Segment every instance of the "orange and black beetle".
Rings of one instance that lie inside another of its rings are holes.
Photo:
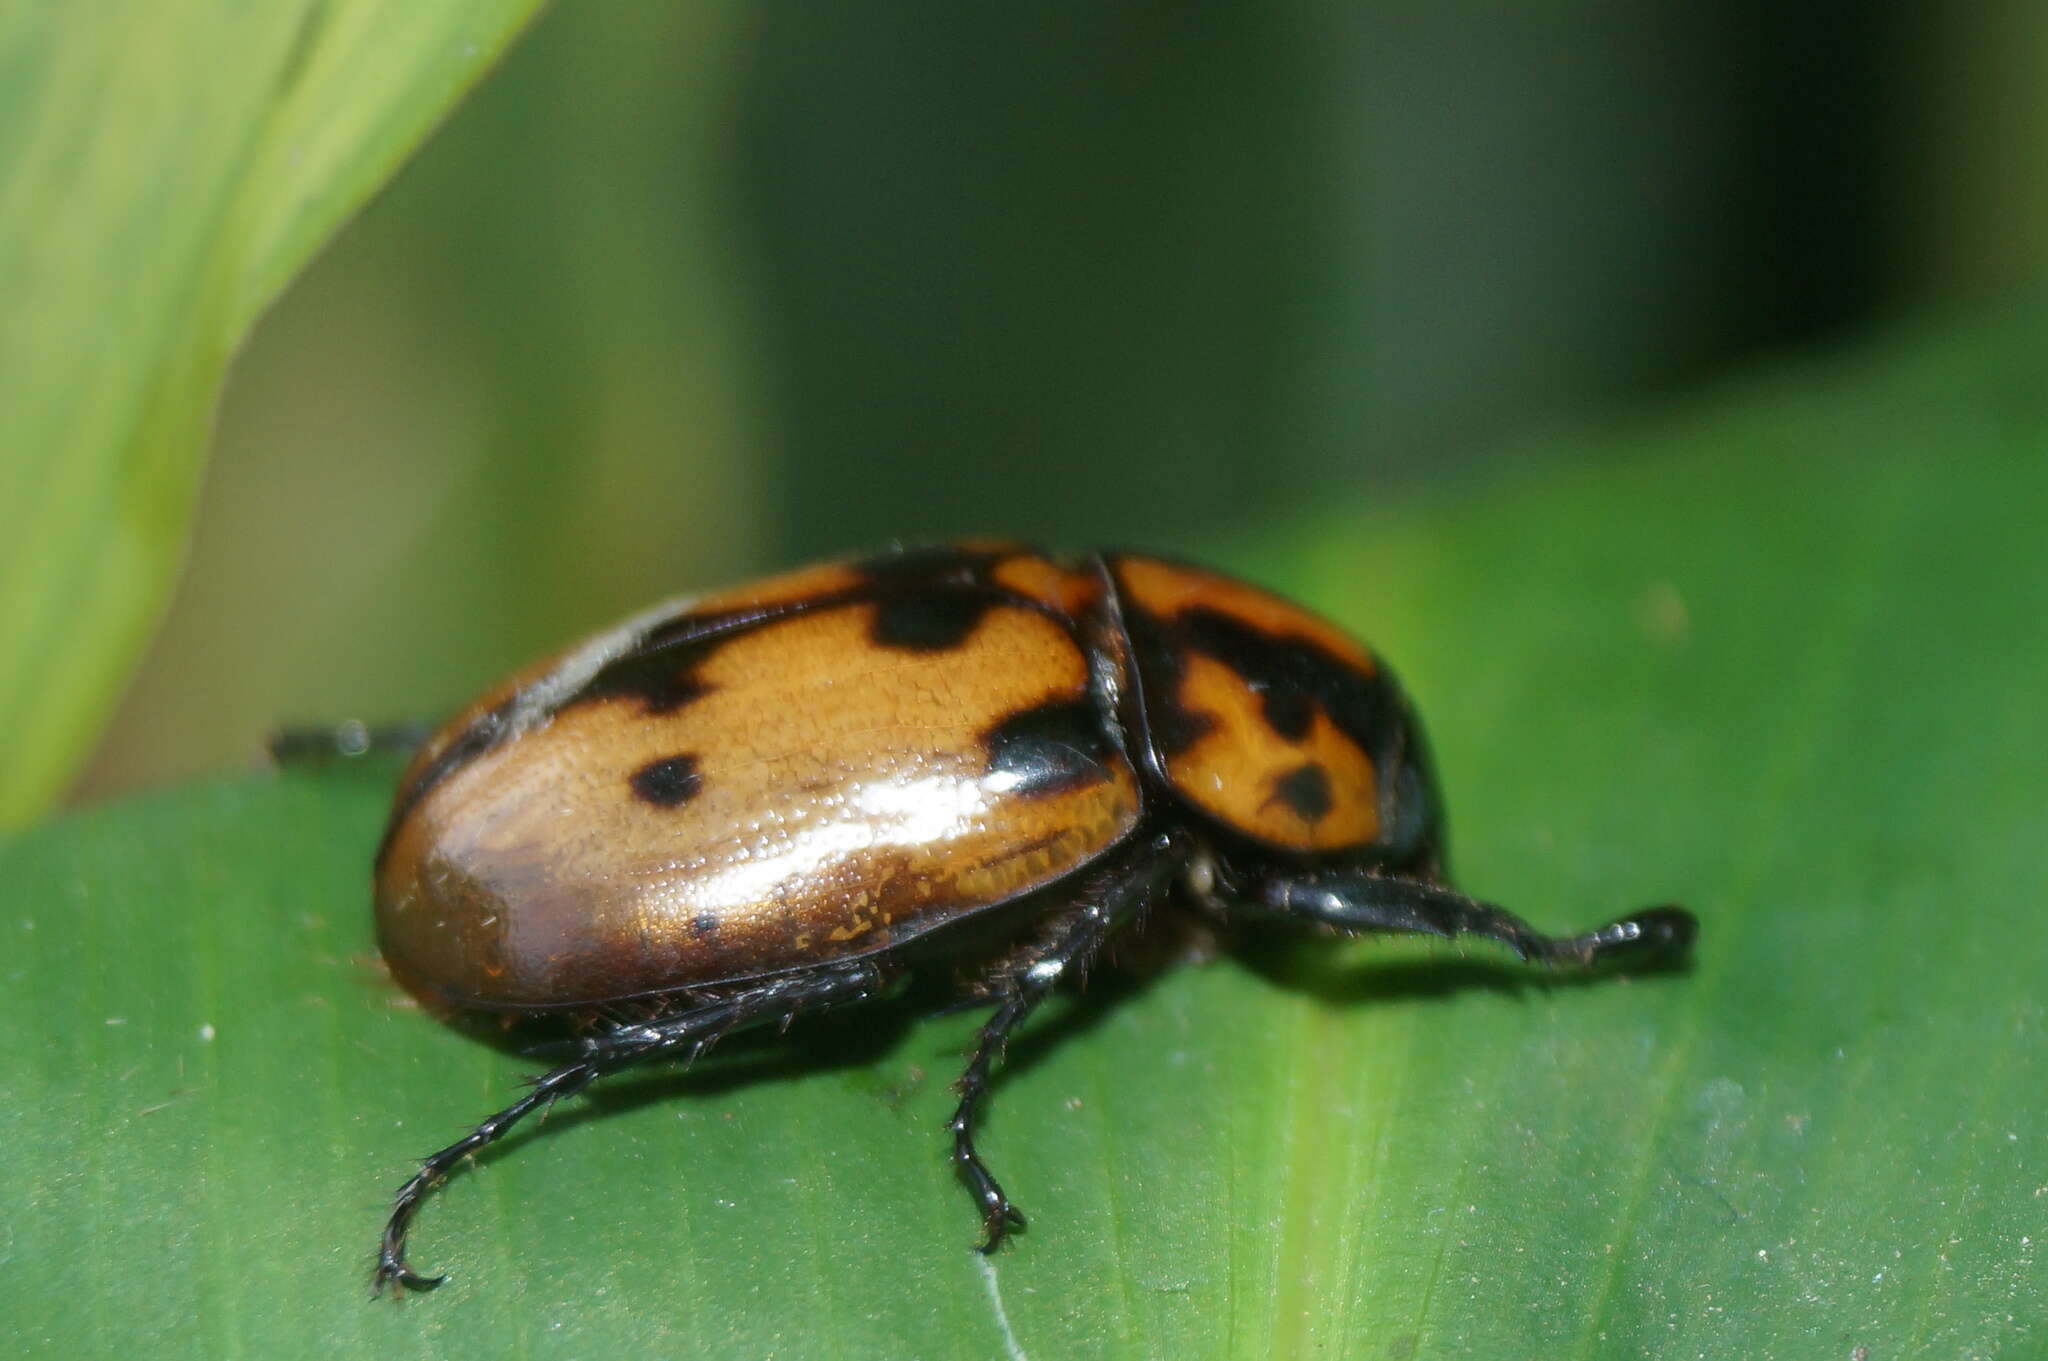
[[[433,1010],[579,1014],[595,1027],[526,1095],[432,1158],[400,1190],[378,1253],[377,1281],[432,1287],[405,1262],[405,1230],[421,1198],[457,1164],[536,1110],[630,1064],[695,1052],[732,1029],[868,999],[927,961],[963,968],[995,1009],[959,1081],[952,1154],[980,1209],[987,1251],[1024,1222],[973,1148],[973,1121],[1004,1038],[1066,977],[1148,909],[1175,899],[1219,915],[1295,918],[1348,930],[1488,935],[1526,958],[1584,966],[1609,957],[1680,958],[1694,937],[1694,918],[1678,907],[1656,907],[1571,939],[1555,940],[1446,886],[1441,811],[1420,730],[1397,684],[1375,657],[1332,625],[1265,591],[1192,567],[1143,556],[1103,553],[1065,562],[1016,543],[973,542],[809,569],[644,614],[507,681],[425,742],[403,778],[375,869],[380,945],[397,979]],[[625,1001],[650,1019],[617,1021]]]

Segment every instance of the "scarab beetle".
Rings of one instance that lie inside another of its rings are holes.
[[[402,778],[374,871],[379,942],[395,978],[433,1010],[579,1015],[588,1025],[569,1058],[464,1138],[428,1158],[399,1192],[377,1255],[377,1283],[431,1288],[406,1262],[406,1228],[423,1196],[459,1162],[541,1108],[631,1064],[692,1053],[733,1029],[871,999],[906,971],[953,968],[994,1008],[958,1081],[951,1153],[979,1208],[986,1252],[1024,1221],[974,1148],[974,1124],[1005,1036],[1148,909],[1174,904],[1229,917],[1287,917],[1344,929],[1491,936],[1523,958],[1585,966],[1606,958],[1677,959],[1690,948],[1695,919],[1680,907],[1655,907],[1567,940],[1447,887],[1443,817],[1420,727],[1397,683],[1373,654],[1329,623],[1270,593],[1218,574],[1153,557],[1104,552],[1064,561],[1018,543],[973,541],[816,567],[642,614],[502,683],[426,740]]]

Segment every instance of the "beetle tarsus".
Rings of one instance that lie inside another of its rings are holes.
[[[419,1275],[402,1262],[379,1263],[372,1293],[380,1295],[388,1290],[395,1297],[401,1297],[405,1291],[425,1293],[436,1289],[449,1278],[444,1274],[429,1277]]]
[[[395,1298],[407,1291],[425,1292],[436,1288],[446,1279],[445,1275],[426,1277],[415,1272],[406,1261],[404,1242],[409,1222],[422,1198],[445,1177],[435,1169],[435,1159],[431,1158],[398,1192],[392,1215],[380,1244],[372,1282],[372,1296],[383,1295],[388,1289]]]
[[[1022,1232],[1027,1226],[1025,1216],[1005,1198],[999,1204],[984,1214],[984,1241],[977,1246],[977,1251],[986,1256],[995,1254],[1011,1232]]]
[[[954,1085],[961,1098],[947,1126],[953,1138],[952,1157],[982,1212],[985,1236],[979,1251],[992,1253],[1004,1237],[1013,1216],[1021,1228],[1022,1218],[980,1157],[973,1143],[973,1126],[980,1105],[987,1093],[991,1068],[1008,1034],[1042,999],[1044,990],[1025,987],[1007,999],[982,1027],[968,1065]]]
[[[1009,1035],[1051,992],[1062,977],[1082,975],[1107,937],[1139,915],[1166,884],[1178,878],[1188,851],[1186,838],[1166,833],[1095,876],[1077,898],[1078,905],[1028,958],[1012,961],[996,993],[1001,1004],[981,1028],[970,1061],[953,1086],[961,1098],[947,1126],[953,1137],[952,1158],[983,1213],[984,1239],[978,1250],[992,1254],[1010,1232],[1024,1230],[1026,1218],[1009,1200],[974,1148],[973,1123],[988,1092],[992,1066],[1003,1054]]]
[[[422,1276],[409,1267],[399,1254],[382,1253],[374,1274],[372,1289],[373,1296],[380,1296],[388,1292],[399,1298],[407,1291],[422,1293],[434,1290],[448,1279],[446,1275]]]
[[[1609,962],[1653,964],[1684,959],[1690,951],[1697,932],[1697,919],[1683,907],[1669,904],[1648,908],[1558,945],[1566,957],[1589,966]]]
[[[1548,937],[1498,905],[1477,900],[1439,885],[1367,871],[1332,871],[1271,878],[1261,886],[1256,900],[1265,911],[1358,932],[1397,932],[1441,936],[1480,935],[1503,943],[1522,960],[1584,968],[1606,963],[1655,964],[1684,960],[1697,933],[1697,921],[1688,910],[1671,904],[1651,907],[1588,932],[1567,938]]]
[[[419,1170],[399,1189],[379,1247],[373,1281],[379,1291],[388,1286],[421,1291],[434,1289],[446,1277],[418,1275],[406,1262],[405,1241],[411,1219],[422,1201],[459,1163],[499,1139],[528,1116],[574,1094],[599,1077],[638,1063],[686,1050],[692,1055],[732,1030],[840,1002],[855,1001],[873,995],[886,981],[884,973],[870,962],[851,961],[829,970],[772,980],[653,1022],[632,1024],[589,1038],[578,1058],[532,1079],[522,1097],[481,1123],[461,1139],[424,1159]]]

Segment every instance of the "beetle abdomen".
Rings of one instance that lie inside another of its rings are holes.
[[[701,639],[631,648],[596,669],[509,742],[477,741],[403,801],[378,870],[377,912],[383,949],[400,979],[431,1002],[525,1009],[571,1006],[762,973],[885,948],[949,920],[1043,886],[1084,865],[1128,834],[1140,814],[1138,782],[1096,705],[1085,652],[1067,623],[1014,593],[972,584],[844,596]]]

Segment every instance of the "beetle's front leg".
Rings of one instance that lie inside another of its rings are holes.
[[[1256,886],[1250,900],[1273,913],[1318,922],[1351,931],[1410,932],[1450,937],[1470,933],[1501,941],[1523,959],[1585,967],[1610,961],[1657,963],[1684,959],[1697,933],[1697,921],[1687,909],[1673,905],[1654,906],[1570,938],[1554,938],[1538,932],[1507,910],[1431,883],[1367,871],[1347,870],[1314,872],[1269,878]]]
[[[1010,1231],[1024,1228],[1026,1222],[974,1148],[973,1127],[990,1085],[991,1071],[1011,1032],[1045,999],[1064,976],[1081,974],[1111,934],[1134,919],[1184,868],[1189,851],[1183,836],[1166,833],[1143,841],[1108,868],[1090,877],[1053,930],[1024,957],[1010,957],[992,982],[999,1005],[979,1033],[974,1051],[955,1087],[960,1099],[947,1127],[953,1138],[952,1158],[981,1209],[985,1237],[979,1251],[993,1253]]]

